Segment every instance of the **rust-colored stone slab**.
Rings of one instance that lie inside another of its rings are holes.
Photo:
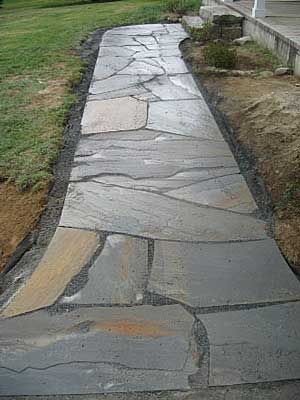
[[[37,268],[12,300],[0,315],[3,317],[10,317],[45,307],[53,304],[62,293],[69,282],[84,266],[89,260],[94,253],[98,245],[98,241],[96,233],[78,229],[58,228],[47,250]]]

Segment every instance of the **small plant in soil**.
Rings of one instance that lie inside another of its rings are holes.
[[[237,54],[236,49],[231,46],[227,43],[223,42],[212,42],[207,45],[203,50],[203,54],[205,62],[209,65],[217,68],[232,69],[234,68],[237,62]]]
[[[196,41],[203,42],[207,42],[216,39],[216,33],[214,27],[214,26],[211,22],[207,21],[200,27],[202,28],[192,28],[191,33],[192,39]]]

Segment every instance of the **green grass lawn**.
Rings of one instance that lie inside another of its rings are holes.
[[[75,99],[72,93],[72,86],[79,81],[84,66],[78,55],[78,51],[81,41],[97,28],[136,23],[159,22],[167,7],[160,0],[132,0],[97,3],[81,0],[4,0],[3,6],[0,10],[0,138],[0,180],[9,180],[14,182],[22,189],[33,187],[37,188],[47,185],[51,179],[51,167],[57,156],[60,146],[63,128],[68,110]],[[198,3],[194,0],[188,0],[191,6]]]

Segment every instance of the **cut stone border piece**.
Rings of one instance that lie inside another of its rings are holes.
[[[59,227],[56,231],[41,261],[30,277],[26,281],[0,315],[0,317],[9,317],[35,310],[52,305],[64,291],[67,285],[75,275],[79,273],[84,266],[88,263],[99,245],[97,233],[76,229],[63,228]]]
[[[297,302],[247,310],[215,313],[199,316],[206,329],[210,346],[210,367],[209,386],[216,386],[233,385],[296,379],[300,379],[300,303]]]
[[[206,244],[178,243],[163,241],[155,241],[153,265],[147,290],[154,293],[179,301],[193,307],[206,307],[284,301],[300,299],[300,284],[284,260],[274,240],[268,239],[267,240],[238,243]]]

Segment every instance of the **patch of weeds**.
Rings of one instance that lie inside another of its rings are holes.
[[[237,62],[237,53],[235,48],[226,43],[222,42],[214,42],[208,44],[203,50],[203,54],[205,62],[209,65],[217,68],[232,69],[234,68]]]
[[[200,4],[199,0],[167,0],[164,5],[165,11],[176,14],[181,15],[181,16],[185,14],[190,11],[198,11]]]
[[[286,189],[282,196],[281,200],[277,205],[276,207],[278,211],[282,211],[288,209],[291,211],[291,208],[298,213],[300,213],[300,180],[298,180],[293,182],[289,182],[286,187]]]
[[[243,61],[248,64],[252,67],[258,70],[272,69],[276,69],[278,67],[282,65],[279,59],[269,50],[262,47],[253,41],[245,44],[245,45],[238,47],[238,57],[243,63]]]
[[[207,42],[211,40],[216,39],[216,33],[214,27],[214,26],[210,21],[206,21],[201,27],[202,28],[192,28],[190,32],[193,40],[201,42]]]

